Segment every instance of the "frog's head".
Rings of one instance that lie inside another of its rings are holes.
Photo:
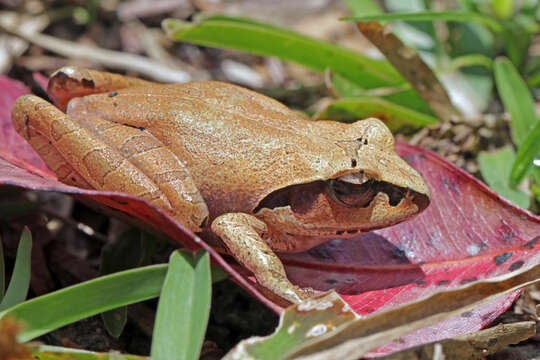
[[[365,232],[399,223],[417,214],[429,205],[429,190],[420,174],[397,155],[393,136],[387,127],[380,120],[372,118],[354,123],[345,129],[341,136],[344,140],[335,142],[347,155],[342,159],[328,165],[327,177],[288,186],[272,192],[261,201],[255,210],[256,215],[285,236],[329,238],[351,237],[360,232]]]

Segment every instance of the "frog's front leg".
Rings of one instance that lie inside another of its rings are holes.
[[[293,303],[299,303],[303,300],[313,295],[312,289],[306,288],[300,288],[292,284],[287,277],[282,263],[264,239],[269,236],[267,227],[265,223],[251,215],[243,213],[227,213],[216,218],[211,225],[212,231],[222,239],[229,251],[243,266],[252,271],[259,283],[277,295]]]

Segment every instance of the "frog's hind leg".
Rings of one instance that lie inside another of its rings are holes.
[[[145,134],[131,134],[118,128],[123,126],[100,119],[91,119],[94,127],[87,127],[84,121],[76,121],[59,110],[55,106],[40,98],[32,95],[27,95],[17,99],[12,111],[12,120],[17,131],[24,137],[30,140],[31,145],[39,152],[44,154],[44,159],[49,167],[53,169],[59,178],[68,177],[68,184],[71,179],[71,173],[78,174],[84,181],[82,186],[100,190],[124,192],[140,197],[169,213],[175,219],[193,231],[198,231],[208,215],[208,211],[204,202],[187,171],[180,162],[175,162],[168,158],[166,153],[158,153],[164,149],[168,151],[164,146],[137,137]],[[107,133],[107,129],[115,131]]]
[[[37,109],[26,107],[35,98],[32,94],[27,97],[16,102],[12,110],[12,117],[15,129],[36,151],[48,166],[56,175],[59,181],[74,186],[82,188],[92,189],[92,187],[83,177],[78,174],[46,137],[41,134],[35,127],[29,124],[30,114],[34,111],[38,111],[42,108],[38,105]],[[45,104],[49,104],[42,100]]]
[[[86,69],[73,66],[66,66],[56,71],[51,77],[48,84],[48,93],[54,101],[57,107],[63,111],[65,111],[69,101],[74,98],[92,94],[110,92],[121,89],[134,86],[149,85],[154,83],[148,81],[112,73],[99,71],[90,69]]]
[[[300,288],[289,281],[287,277],[282,263],[264,239],[268,234],[268,230],[266,224],[255,217],[251,215],[243,213],[227,213],[216,218],[211,225],[212,231],[222,239],[228,250],[234,257],[239,262],[253,273],[260,284],[277,295],[293,303],[299,303],[303,300],[313,295],[313,290],[308,288]]]
[[[190,174],[189,171],[176,155],[160,141],[142,128],[124,125],[106,120],[95,115],[81,114],[70,114],[80,124],[111,148],[119,152],[121,156],[145,174],[159,189],[170,203],[172,208],[172,212],[182,224],[194,231],[200,231],[208,216],[208,210],[205,202]]]

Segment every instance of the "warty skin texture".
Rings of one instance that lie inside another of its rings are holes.
[[[289,252],[306,250],[328,240],[353,236],[355,232],[388,226],[410,218],[425,208],[429,201],[429,192],[421,176],[396,154],[393,136],[381,121],[373,118],[349,124],[306,120],[277,101],[238,86],[212,81],[161,85],[118,75],[71,67],[60,69],[50,80],[49,91],[59,108],[31,95],[20,98],[11,113],[15,127],[34,147],[63,182],[82,187],[125,192],[142,197],[168,212],[177,220],[192,230],[220,240],[236,259],[253,272],[261,284],[287,300],[297,302],[311,293],[288,283],[283,267],[273,251]],[[398,200],[391,204],[388,191],[375,192],[363,206],[351,206],[340,201],[329,185],[332,179],[347,179],[347,174],[377,181],[398,190]]]

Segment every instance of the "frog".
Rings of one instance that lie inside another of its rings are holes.
[[[66,65],[51,75],[48,85],[48,93],[53,103],[32,94],[18,98],[12,109],[12,121],[16,130],[39,154],[61,182],[82,188],[128,193],[143,199],[165,212],[192,232],[221,246],[241,265],[250,271],[263,288],[289,303],[300,303],[314,294],[314,289],[292,285],[277,254],[303,252],[328,241],[350,239],[360,234],[396,224],[416,216],[430,204],[430,192],[422,176],[397,154],[393,135],[383,121],[375,118],[360,119],[352,124],[326,120],[314,121],[271,98],[240,86],[218,81],[197,81],[184,83],[164,84],[118,74]]]

